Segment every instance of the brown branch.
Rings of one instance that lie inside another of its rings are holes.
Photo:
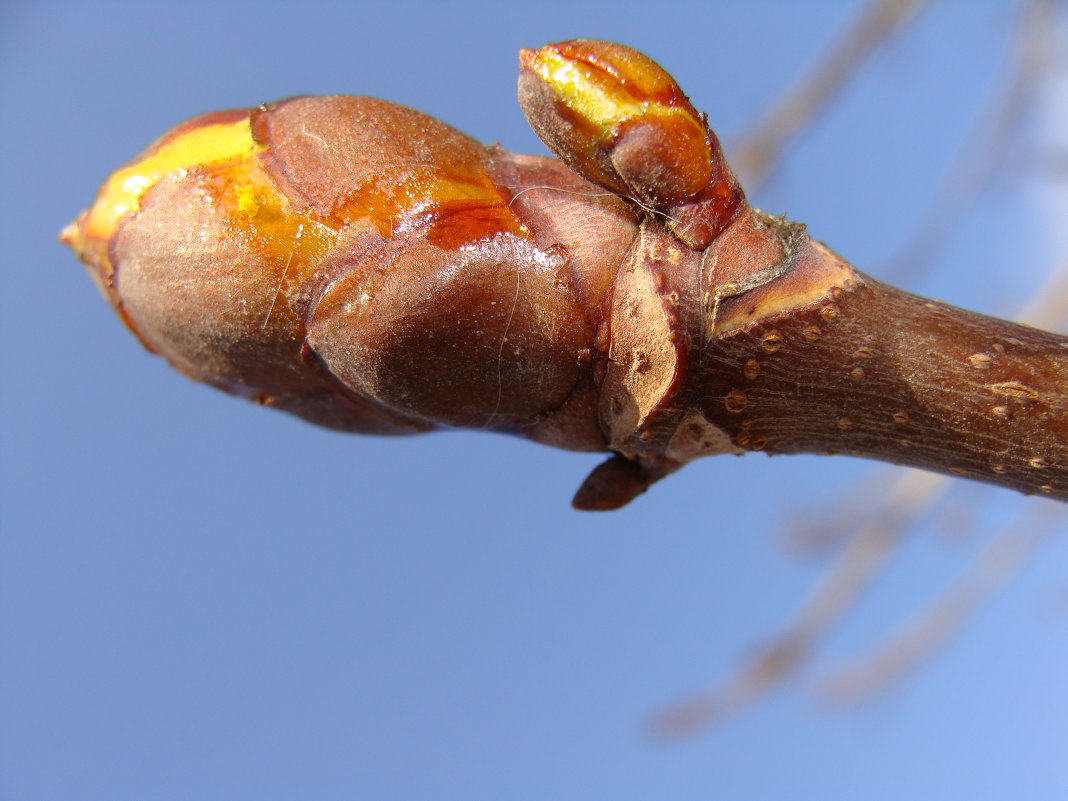
[[[848,453],[950,473],[1065,500],[1068,491],[1068,338],[964,311],[893,289],[860,274],[795,224],[752,210],[724,158],[717,138],[674,81],[648,57],[620,45],[578,40],[523,54],[519,98],[535,127],[568,164],[489,148],[419,112],[365,97],[298,98],[251,110],[214,113],[180,125],[107,181],[96,203],[63,233],[123,319],[146,345],[191,377],[333,428],[363,433],[402,434],[459,426],[504,431],[563,448],[614,452],[580,489],[574,504],[585,509],[614,509],[694,458],[721,453]]]
[[[894,510],[924,486],[933,490],[921,492],[930,507],[952,486],[947,477],[928,473],[905,472],[894,478],[881,473],[872,474],[850,490],[844,491],[830,510],[822,508],[818,522],[796,527],[790,536],[791,547],[805,551],[820,549],[843,541],[857,531],[860,537],[877,521],[895,518]],[[1047,275],[1046,280],[1032,292],[1031,300],[1018,311],[1016,318],[1027,325],[1054,330],[1062,329],[1068,318],[1068,259]]]
[[[994,319],[914,296],[859,275],[821,300],[784,316],[719,336],[713,355],[707,357],[702,403],[706,416],[746,449],[780,453],[845,453],[943,472],[1067,500],[1068,486],[1068,337]],[[757,363],[755,379],[747,376],[746,365]],[[767,339],[771,338],[776,350],[768,354]]]

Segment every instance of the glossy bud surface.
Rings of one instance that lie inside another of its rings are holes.
[[[672,206],[701,192],[712,179],[712,160],[705,123],[670,75],[651,59],[630,48],[609,42],[577,40],[547,46],[537,51],[521,50],[519,100],[532,126],[556,154],[585,177],[620,194],[630,195],[657,208]]]
[[[669,74],[652,59],[626,46],[597,40],[574,40],[520,52],[519,101],[532,127],[555,154],[587,179],[666,217],[672,230],[687,246],[702,250],[737,216],[745,197],[726,164],[717,137]]]

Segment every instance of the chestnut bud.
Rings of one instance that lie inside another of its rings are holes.
[[[725,164],[718,139],[670,75],[652,59],[626,46],[597,40],[574,40],[520,52],[519,101],[531,126],[553,152],[584,178],[667,216],[676,234],[692,247],[704,248],[733,218],[744,196]]]
[[[603,318],[602,304],[634,235],[635,218],[618,198],[591,197],[593,188],[555,160],[523,158],[495,150],[417,111],[371,97],[296,97],[273,104],[200,116],[177,127],[107,179],[94,202],[60,236],[84,262],[110,304],[145,346],[194,379],[328,427],[360,433],[407,434],[449,425],[493,429],[580,450],[603,450],[593,356]],[[560,186],[563,192],[525,193],[516,185]]]

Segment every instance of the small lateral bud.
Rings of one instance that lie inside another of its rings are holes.
[[[652,59],[626,46],[595,40],[575,40],[520,52],[519,101],[532,127],[555,154],[587,179],[669,217],[676,233],[692,247],[704,248],[732,219],[743,196],[724,162],[718,139],[670,75]]]
[[[670,75],[647,56],[623,45],[593,40],[576,40],[547,46],[537,51],[521,50],[519,100],[531,125],[556,154],[586,177],[621,194],[631,194],[658,207],[673,205],[705,189],[712,176],[711,159],[704,122]]]

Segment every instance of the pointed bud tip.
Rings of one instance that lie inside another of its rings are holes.
[[[77,234],[78,226],[76,221],[72,221],[61,231],[58,238],[60,242],[69,247],[73,247],[74,241]]]
[[[86,218],[86,212],[83,212],[74,220],[65,226],[60,233],[58,238],[60,242],[71,249],[80,259],[85,250],[86,242],[86,236],[84,226]]]

